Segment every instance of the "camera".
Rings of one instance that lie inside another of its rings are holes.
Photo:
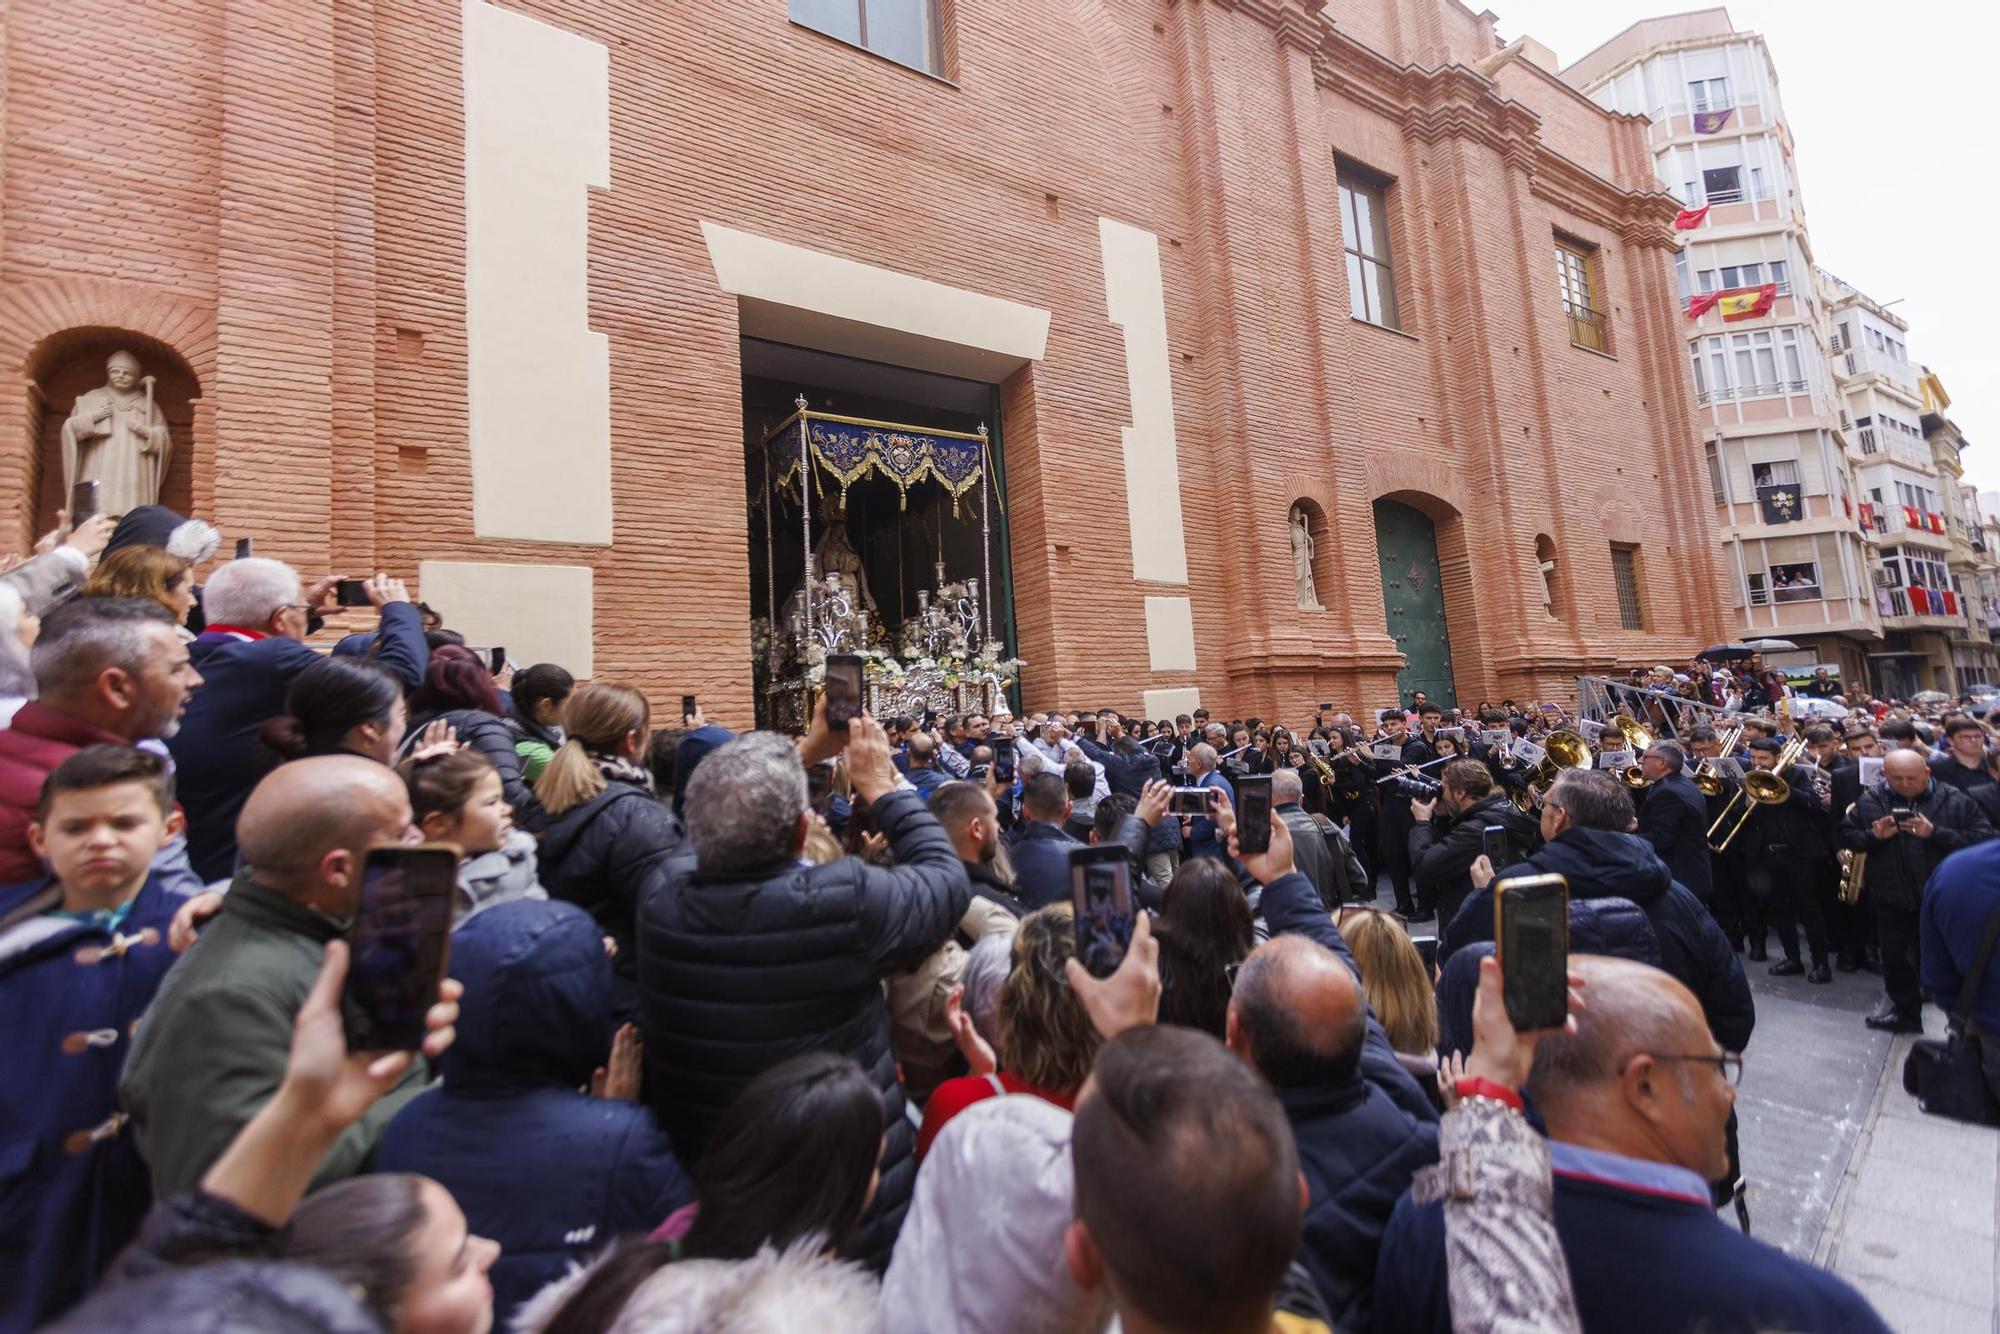
[[[1440,782],[1419,775],[1405,774],[1394,776],[1391,786],[1398,795],[1414,800],[1428,802],[1436,799],[1443,787]]]

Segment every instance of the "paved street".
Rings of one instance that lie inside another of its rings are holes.
[[[1902,1089],[1899,1075],[1910,1038],[1890,1040],[1859,1022],[1880,996],[1878,977],[1837,974],[1833,987],[1808,987],[1799,979],[1769,979],[1761,965],[1751,967],[1759,1014],[1738,1103],[1754,1235],[1834,1270],[1863,1290],[1894,1329],[1929,1334],[1996,1334],[1995,1292],[2000,1132],[1925,1115]],[[1942,1033],[1942,1017],[1933,1007],[1926,1016],[1934,1037]]]

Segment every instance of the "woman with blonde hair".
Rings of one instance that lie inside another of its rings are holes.
[[[1337,919],[1338,928],[1352,951],[1367,999],[1403,1065],[1428,1089],[1435,1080],[1439,1027],[1434,980],[1404,926],[1388,913],[1362,906],[1343,909]]]
[[[130,597],[150,600],[168,608],[183,639],[193,637],[185,625],[196,601],[193,580],[193,563],[158,546],[125,546],[108,553],[98,563],[82,590],[82,597]]]
[[[650,773],[641,764],[648,745],[650,713],[645,697],[630,686],[599,682],[573,691],[561,713],[565,737],[533,787],[542,808],[539,855],[540,881],[552,898],[571,901],[589,912],[615,946],[614,1010],[619,1023],[637,1017],[635,926],[640,897],[651,873],[680,847],[681,834],[669,811],[653,796]]]

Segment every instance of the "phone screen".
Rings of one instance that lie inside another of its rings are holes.
[[[244,537],[236,540],[234,554],[234,559],[246,559],[252,556],[252,538]]]
[[[97,514],[99,505],[99,483],[94,480],[76,482],[71,489],[69,505],[69,521],[73,529]]]
[[[1439,943],[1439,938],[1435,935],[1419,935],[1410,937],[1412,944],[1416,946],[1428,974],[1435,976]]]
[[[1169,812],[1174,815],[1201,816],[1209,813],[1215,789],[1197,786],[1179,786],[1172,789],[1169,802]]]
[[[1492,824],[1482,827],[1482,851],[1496,871],[1512,865],[1517,857],[1511,837],[1503,825]]]
[[[1247,856],[1261,854],[1269,849],[1272,815],[1271,778],[1268,774],[1241,777],[1236,784],[1237,847],[1240,853]]]
[[[835,731],[845,731],[852,720],[861,713],[863,659],[856,655],[836,654],[827,656],[825,668],[825,716],[828,726]]]
[[[490,674],[497,676],[504,670],[507,662],[507,651],[505,647],[497,646],[490,650],[489,663]]]
[[[698,711],[697,698],[695,694],[686,694],[681,697],[681,710],[683,718],[690,717]]]
[[[1016,769],[1015,762],[1011,756],[1002,756],[995,759],[992,770],[994,780],[1004,786],[1011,786],[1015,778]]]
[[[459,858],[456,849],[437,844],[370,849],[364,866],[358,910],[349,934],[350,962],[341,1002],[349,1051],[417,1050],[425,1037],[425,1014],[437,999],[439,983],[445,972]]]
[[[354,579],[342,579],[337,581],[335,586],[336,604],[341,607],[364,607],[370,605],[365,581]]]
[[[1537,875],[1496,881],[1494,905],[1497,952],[1503,976],[1503,993],[1509,1020],[1518,1032],[1562,1026],[1567,1016],[1568,885],[1561,875]]]
[[[1129,947],[1134,925],[1128,858],[1123,847],[1091,846],[1070,849],[1076,947],[1076,955],[1093,977],[1107,977],[1117,969]]]

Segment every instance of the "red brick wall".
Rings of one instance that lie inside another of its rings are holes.
[[[1051,310],[1047,353],[1001,391],[1017,613],[1030,706],[1083,699],[1137,706],[1142,688],[1197,684],[1211,708],[1295,715],[1320,699],[1383,704],[1398,661],[1384,628],[1370,504],[1393,493],[1439,517],[1461,697],[1548,693],[1580,667],[1682,656],[1719,628],[1698,448],[1668,299],[1671,277],[1663,203],[1611,189],[1553,161],[1565,150],[1604,177],[1621,124],[1549,88],[1512,106],[1475,75],[1402,69],[1425,53],[1476,60],[1491,32],[1451,0],[1358,1],[1330,29],[1307,0],[952,5],[955,86],[929,79],[788,23],[783,0],[520,0],[514,7],[605,44],[611,56],[612,187],[591,197],[591,323],[611,344],[614,541],[609,549],[475,539],[466,446],[463,143],[458,0],[239,0],[133,15],[102,0],[17,0],[4,13],[8,141],[0,162],[0,359],[28,370],[40,340],[78,323],[152,332],[182,353],[201,385],[188,410],[193,500],[226,528],[305,565],[414,571],[422,558],[581,562],[595,568],[598,676],[634,680],[660,701],[694,690],[724,719],[748,720],[748,582],[735,302],[718,291],[698,227],[705,220]],[[1106,215],[1160,236],[1199,671],[1150,676],[1142,598],[1171,590],[1134,583],[1120,477],[1104,471],[1130,418],[1121,332],[1106,319],[1097,222]],[[1392,238],[1407,337],[1350,321],[1331,160],[1338,149],[1393,177]],[[1604,246],[1615,357],[1573,349],[1553,290],[1552,227]],[[1301,497],[1321,507],[1331,536],[1318,614],[1295,608],[1285,516]],[[1645,543],[1649,628],[1620,631],[1608,573],[1613,529]],[[1563,569],[1561,617],[1544,618],[1533,557],[1537,532],[1553,537]],[[0,455],[22,532],[35,465],[27,428]],[[108,100],[74,53],[99,68],[138,62],[147,76]]]

